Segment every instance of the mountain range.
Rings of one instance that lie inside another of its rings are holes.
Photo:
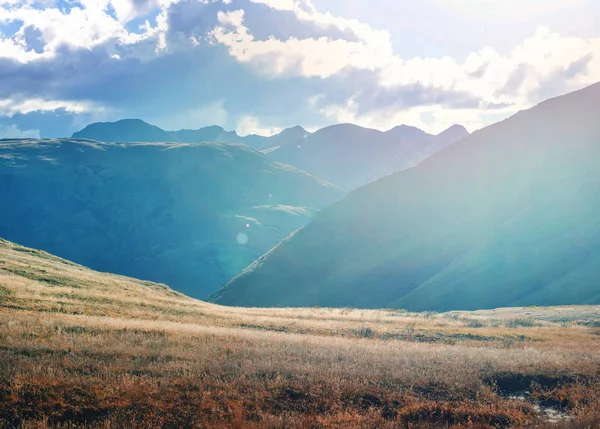
[[[291,165],[345,189],[350,190],[385,175],[417,163],[445,147],[469,135],[468,131],[462,126],[455,125],[438,135],[431,135],[417,128],[403,125],[384,132],[351,124],[340,124],[324,128],[312,133],[299,126],[286,129],[271,137],[252,135],[241,137],[234,131],[226,131],[217,125],[194,130],[167,131],[138,119],[126,119],[115,122],[94,123],[73,134],[72,138],[84,138],[107,142],[164,142],[187,143],[212,142],[243,143],[280,162]]]
[[[52,140],[0,140],[0,237],[36,247],[95,269],[165,283],[194,297],[205,298],[246,266],[302,225],[317,211],[343,195],[340,189],[315,177],[271,159],[241,144],[209,143],[109,143],[83,139],[56,139]]]
[[[469,135],[468,131],[463,126],[455,125],[438,135],[431,135],[417,128],[404,125],[396,127],[386,132],[361,127],[351,124],[339,124],[318,130],[314,133],[302,132],[302,129],[295,129],[295,133],[289,132],[286,139],[279,145],[262,152],[281,162],[292,165],[346,189],[350,190],[388,174],[415,164],[447,146]]]
[[[508,119],[478,131],[414,166],[372,182],[351,192],[316,215],[312,221],[248,267],[213,296],[213,301],[220,304],[248,306],[345,306],[366,308],[385,307],[440,311],[459,309],[480,309],[511,306],[600,303],[600,84],[543,102]]]
[[[234,131],[226,131],[222,127],[214,125],[196,129],[184,129],[177,131],[166,131],[154,125],[149,124],[139,119],[124,119],[113,122],[98,122],[90,124],[78,132],[73,133],[72,138],[77,139],[90,139],[105,142],[131,143],[136,142],[160,142],[183,143],[201,143],[205,142],[222,143],[242,143],[256,149],[263,148],[269,138],[256,135],[240,136]]]

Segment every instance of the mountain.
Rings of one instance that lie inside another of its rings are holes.
[[[338,198],[342,190],[292,167],[278,163],[243,145],[210,143],[192,144],[144,143],[140,144],[108,143],[79,139],[58,139],[54,140],[0,140],[0,200],[4,209],[0,211],[0,237],[42,249],[92,268],[164,283],[195,297],[205,297],[258,257],[305,223],[318,210]]]
[[[267,153],[285,144],[290,144],[297,143],[301,141],[311,134],[302,127],[300,126],[296,126],[289,128],[285,129],[279,133],[270,137],[266,138],[262,145],[263,153]]]
[[[243,143],[254,148],[259,148],[263,146],[267,138],[262,136],[252,135],[244,137],[238,136],[235,131],[227,131],[219,126],[210,126],[194,130],[187,129],[176,131],[167,131],[138,119],[126,119],[113,122],[102,122],[90,124],[83,129],[73,134],[72,139],[89,139],[106,142],[119,142],[123,143],[140,142],[161,142],[194,143],[210,142],[223,143]]]
[[[209,126],[195,130],[182,130],[169,132],[173,137],[173,141],[185,143],[213,142],[222,143],[245,143],[244,139],[238,135],[235,131],[228,132],[219,126]]]
[[[76,139],[90,139],[107,142],[150,142],[195,143],[209,142],[224,143],[243,143],[278,161],[294,166],[341,187],[349,190],[390,173],[414,164],[469,134],[463,126],[455,125],[437,136],[428,134],[420,129],[403,125],[384,132],[348,124],[335,125],[310,133],[300,126],[285,129],[278,134],[268,137],[253,134],[244,137],[240,136],[234,131],[227,131],[219,126],[210,126],[195,130],[166,131],[138,119],[126,119],[115,122],[92,123],[71,136]]]
[[[446,146],[447,145],[451,144],[460,140],[468,136],[469,132],[461,125],[455,124],[450,127],[442,132],[436,137],[441,140],[447,142]]]
[[[311,306],[395,307],[417,310],[481,309],[508,306],[600,303],[600,120],[600,83],[583,90],[550,100],[472,134],[414,167],[396,173],[357,189],[318,214],[314,220],[250,266],[212,297],[216,303],[249,306]]]
[[[346,189],[350,190],[390,173],[417,163],[443,148],[469,135],[464,127],[456,125],[437,136],[426,133],[420,129],[403,125],[394,128],[386,132],[361,127],[351,124],[339,124],[321,129],[312,134],[299,127],[286,130],[282,134],[267,139],[268,148],[262,151],[278,161],[292,165]]]
[[[170,133],[156,126],[147,123],[139,119],[125,119],[114,122],[103,122],[93,123],[87,126],[83,129],[73,134],[71,138],[82,139],[80,138],[109,142],[165,142],[176,141]]]

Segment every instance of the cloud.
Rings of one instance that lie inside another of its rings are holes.
[[[0,125],[0,138],[31,138],[38,139],[40,138],[40,134],[39,130],[35,129],[21,131],[16,125],[12,124],[13,125],[6,126]]]
[[[458,121],[473,130],[546,98],[593,83],[600,75],[600,37],[573,37],[542,26],[507,50],[488,45],[460,57],[428,55],[404,58],[394,47],[390,31],[321,11],[309,0],[83,0],[75,3],[31,2],[20,0],[0,0],[0,59],[0,124],[15,124],[21,129],[39,129],[30,125],[34,119],[42,121],[39,127],[41,135],[66,135],[86,121],[139,117],[168,128],[191,128],[214,123],[246,133],[256,132],[271,133],[285,126],[300,124],[313,128],[341,120],[384,129],[404,122],[433,131]],[[462,10],[467,4],[456,0],[431,0],[442,7]],[[477,0],[476,13],[485,13],[481,0]],[[545,8],[541,0],[536,7]]]
[[[435,104],[452,108],[471,108],[477,105],[518,105],[524,107],[537,100],[535,94],[542,90],[543,82],[559,80],[563,88],[580,87],[593,82],[600,73],[600,65],[596,59],[600,57],[600,38],[585,39],[573,37],[564,37],[542,26],[535,34],[508,52],[503,54],[490,47],[471,53],[463,63],[451,57],[403,59],[393,52],[390,40],[385,33],[354,31],[360,38],[356,41],[329,38],[281,39],[256,40],[251,31],[245,24],[243,10],[219,13],[219,25],[210,33],[217,42],[227,47],[230,55],[240,62],[248,64],[271,78],[286,78],[293,76],[327,78],[342,75],[353,75],[349,70],[370,72],[367,85],[354,85],[355,93],[349,94],[344,102],[352,101],[359,109],[389,107],[412,107],[412,100],[419,100],[422,105]],[[295,8],[296,13],[304,19],[320,23],[325,18],[311,9],[307,12]],[[333,22],[341,28],[363,28],[350,21],[328,18],[327,22]],[[281,8],[294,8],[294,2],[282,2]],[[372,77],[377,79],[374,86]]]
[[[82,113],[92,110],[91,105],[84,102],[80,102],[53,100],[46,100],[33,98],[29,98],[24,100],[0,99],[0,116],[4,116],[11,117],[17,113],[24,114],[34,112],[53,111],[61,109],[67,112],[74,113]]]
[[[254,117],[250,116],[244,116],[237,122],[236,129],[239,135],[245,136],[247,135],[254,134],[266,136],[271,136],[278,133],[282,131],[282,127],[271,127],[265,126],[261,124],[259,118]]]
[[[214,28],[210,34],[215,41],[228,47],[230,54],[240,62],[253,64],[256,69],[272,76],[294,76],[327,78],[347,68],[375,70],[385,65],[393,57],[388,35],[376,37],[369,32],[366,39],[355,41],[343,39],[332,39],[326,36],[300,39],[293,36],[284,41],[273,37],[266,40],[256,40],[248,27],[244,26],[244,10],[237,10],[228,12],[219,12],[218,19],[221,25]],[[330,22],[318,14],[312,21],[332,25],[335,21]],[[300,14],[305,19],[310,21],[310,15]],[[347,25],[340,28],[353,28]]]
[[[513,95],[517,94],[523,84],[527,78],[528,72],[532,72],[530,66],[526,64],[519,64],[516,69],[511,72],[508,78],[506,83],[496,94],[503,95],[501,94]]]

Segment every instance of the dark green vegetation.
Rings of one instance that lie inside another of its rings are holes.
[[[339,124],[319,130],[311,134],[297,128],[297,133],[289,133],[281,145],[264,151],[272,158],[299,168],[349,190],[393,172],[417,163],[447,146],[469,135],[464,127],[455,125],[437,136],[426,133],[418,128],[406,126],[398,126],[386,132],[365,128],[350,124]]]
[[[340,190],[292,167],[278,163],[243,145],[229,144],[112,144],[86,140],[57,139],[53,140],[0,140],[0,236],[45,250],[93,268],[166,283],[180,291],[199,297],[207,296],[234,275],[293,231],[303,225],[315,211],[339,197]]]
[[[216,303],[255,306],[309,306],[398,307],[416,310],[476,309],[509,306],[600,303],[600,83],[583,90],[550,100],[473,134],[414,167],[384,178],[356,190],[323,211],[308,225],[257,261],[223,288],[214,298]]]

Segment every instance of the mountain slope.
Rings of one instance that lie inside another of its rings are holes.
[[[148,309],[154,307],[156,314],[170,305],[185,305],[208,306],[208,304],[192,299],[172,290],[168,286],[107,273],[98,272],[40,250],[25,247],[0,238],[0,308],[13,312],[13,316],[20,310],[40,311],[47,314],[52,312],[77,315],[139,318],[148,317]]]
[[[350,124],[340,124],[321,129],[311,134],[300,128],[287,130],[286,137],[275,140],[278,144],[271,144],[276,137],[268,138],[270,148],[263,151],[269,156],[279,161],[296,166],[308,172],[347,189],[352,189],[383,176],[416,163],[469,134],[463,127],[455,126],[436,137],[414,127],[398,126],[386,132],[365,128]]]
[[[211,142],[222,143],[243,143],[254,148],[260,148],[268,138],[262,136],[252,135],[244,137],[238,136],[235,131],[227,131],[219,126],[209,126],[194,130],[187,129],[176,131],[167,131],[138,119],[125,119],[114,122],[102,122],[90,124],[83,129],[73,134],[71,138],[91,139],[106,142],[119,142],[123,143],[142,142],[162,142],[195,143]]]
[[[178,290],[196,297],[205,297],[254,260],[308,220],[319,209],[337,198],[340,190],[292,167],[278,163],[242,145],[208,143],[204,144],[113,144],[87,140],[58,139],[54,140],[0,140],[0,201],[11,210],[0,210],[0,237],[45,250],[95,269],[166,283]]]
[[[311,223],[250,266],[215,295],[215,301],[222,304],[275,306],[311,306],[401,307],[413,310],[437,310],[488,308],[504,306],[600,303],[600,200],[600,83],[583,90],[547,101],[475,133],[412,168],[396,173],[358,189],[320,213]]]
[[[156,126],[147,123],[139,119],[125,119],[114,122],[104,122],[92,123],[81,130],[73,134],[71,138],[89,139],[108,142],[167,142],[176,141],[170,133]]]
[[[295,126],[293,127],[284,129],[279,133],[270,137],[266,138],[262,145],[261,149],[265,150],[270,151],[285,144],[296,144],[306,138],[311,134],[302,127],[300,126]]]

